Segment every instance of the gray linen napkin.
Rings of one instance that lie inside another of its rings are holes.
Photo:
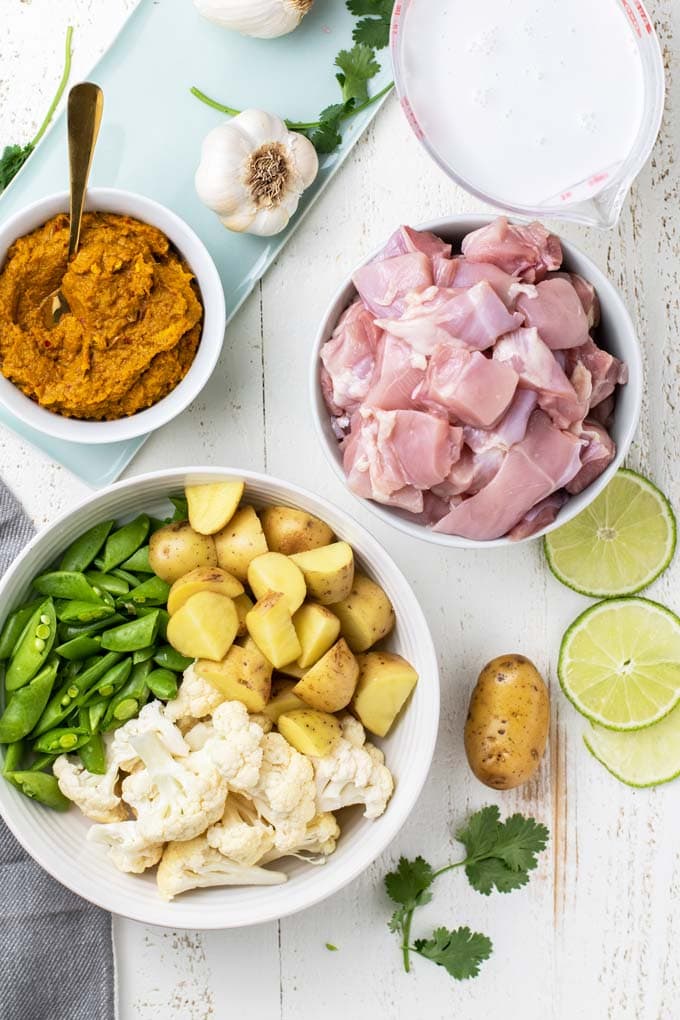
[[[113,1020],[115,1014],[114,997],[114,968],[110,914],[91,905],[56,882],[30,858],[0,818],[0,1020]],[[22,508],[4,484],[0,481],[0,576],[35,532]],[[49,810],[36,805],[36,811]]]

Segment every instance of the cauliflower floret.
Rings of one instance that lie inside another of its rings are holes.
[[[385,810],[394,788],[393,777],[385,765],[383,753],[364,739],[359,743],[361,724],[347,715],[342,720],[343,736],[338,742],[332,753],[321,758],[312,758],[316,784],[316,807],[318,811],[335,811],[348,806],[360,804],[364,806],[364,817],[374,819],[380,816]]]
[[[166,717],[174,722],[182,722],[193,719],[198,720],[210,715],[225,699],[224,695],[206,680],[197,675],[193,664],[184,671],[177,698],[167,703],[164,710]]]
[[[118,780],[118,765],[115,760],[111,760],[105,773],[101,775],[91,773],[85,769],[79,761],[62,755],[53,762],[53,771],[61,791],[67,798],[75,803],[86,817],[98,823],[120,822],[130,816],[115,788]],[[109,751],[107,747],[107,762],[109,758]]]
[[[260,726],[264,733],[269,733],[273,728],[273,723],[270,717],[263,713],[250,713],[250,720]]]
[[[263,756],[261,769],[258,781],[248,792],[262,818],[275,828],[275,847],[282,852],[288,851],[301,843],[304,839],[307,826],[316,813],[315,798],[314,771],[310,760],[293,748],[280,734],[272,732],[262,737]]]
[[[111,748],[111,758],[117,762],[119,769],[131,773],[140,760],[138,754],[132,747],[131,739],[146,731],[156,733],[169,753],[176,757],[181,757],[189,753],[189,748],[176,725],[167,717],[163,703],[159,701],[152,701],[143,708],[137,717],[130,720],[115,731]]]
[[[129,873],[139,874],[158,863],[163,853],[164,843],[146,843],[133,820],[113,824],[93,826],[88,833],[88,840],[105,847],[109,858],[118,870]]]
[[[217,707],[213,713],[212,720],[214,736],[206,741],[201,751],[196,753],[204,755],[227,781],[230,789],[238,792],[249,791],[258,781],[263,759],[262,743],[264,736],[262,728],[255,723],[251,722],[246,707],[239,701],[227,701]]]
[[[225,813],[220,821],[207,830],[206,837],[209,845],[237,863],[247,866],[255,865],[273,848],[275,840],[275,833],[273,828],[261,819],[253,803],[241,795],[230,793],[227,798]]]
[[[164,900],[171,900],[179,893],[196,888],[229,885],[277,885],[287,882],[286,874],[257,867],[246,867],[231,860],[209,845],[204,835],[187,841],[169,843],[164,852],[157,873],[158,892]]]
[[[189,748],[193,751],[197,751],[202,749],[209,738],[215,735],[214,726],[208,721],[201,721],[196,723],[184,733],[184,739]]]
[[[340,720],[342,735],[349,743],[356,747],[363,747],[366,742],[366,734],[363,726],[360,721],[347,712]]]
[[[276,849],[270,850],[258,863],[266,864],[285,856],[294,856],[313,864],[320,864],[325,862],[325,858],[335,851],[340,832],[339,826],[333,814],[329,812],[322,812],[317,814],[307,826],[303,839],[299,845],[282,852]]]

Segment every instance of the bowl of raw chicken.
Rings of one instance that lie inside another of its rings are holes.
[[[390,843],[417,802],[431,763],[438,728],[439,692],[436,656],[424,615],[404,576],[375,540],[346,514],[303,489],[254,472],[188,467],[135,477],[93,495],[38,534],[0,582],[0,644],[27,601],[28,624],[19,623],[14,654],[3,652],[8,688],[16,690],[0,714],[3,772],[0,782],[0,814],[27,851],[60,882],[93,903],[142,922],[177,928],[225,929],[275,920],[321,901],[358,877]],[[91,741],[99,742],[102,761],[92,765]],[[44,683],[52,687],[35,706]]]
[[[601,492],[627,455],[639,420],[642,389],[641,354],[632,321],[616,288],[587,256],[537,223],[519,224],[500,218],[455,216],[415,228],[400,226],[383,246],[358,267],[334,295],[318,332],[311,362],[311,402],[317,431],[331,465],[353,494],[382,519],[412,536],[449,547],[492,547],[540,537],[576,516]]]

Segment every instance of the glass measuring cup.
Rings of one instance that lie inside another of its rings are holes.
[[[650,18],[640,0],[609,0],[622,10],[630,25],[632,42],[639,56],[642,81],[642,111],[636,135],[625,156],[610,164],[596,167],[582,179],[574,181],[551,196],[526,204],[511,200],[477,181],[458,166],[450,151],[447,157],[422,122],[422,98],[418,116],[418,101],[414,99],[414,83],[420,66],[421,75],[425,66],[418,55],[414,64],[413,45],[409,48],[411,67],[404,58],[409,32],[409,15],[427,19],[429,0],[397,0],[394,10],[391,33],[391,45],[397,91],[406,116],[417,137],[435,160],[453,180],[486,203],[527,218],[556,218],[603,228],[613,227],[617,221],[625,198],[633,181],[649,157],[659,130],[663,113],[665,86],[663,64],[659,44]],[[432,103],[447,101],[433,93]],[[432,59],[432,54],[423,52],[422,60]],[[603,60],[607,59],[606,44],[603,49]]]

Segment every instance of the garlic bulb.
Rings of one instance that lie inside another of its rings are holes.
[[[264,236],[271,236],[283,230],[296,210],[303,192],[315,180],[318,170],[318,157],[312,143],[303,135],[290,131],[281,119],[263,111],[249,109],[211,131],[204,139],[200,163],[195,178],[196,190],[201,201],[216,213],[227,229]]]
[[[226,28],[234,30],[244,35],[260,38],[274,38],[292,32],[311,8],[314,0],[194,0],[195,5],[202,16]]]

